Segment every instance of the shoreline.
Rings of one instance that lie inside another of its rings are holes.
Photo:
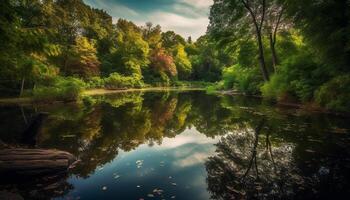
[[[122,89],[114,89],[116,90],[110,89],[94,89],[83,91],[82,95],[93,96],[109,94],[123,93],[134,92],[150,92],[173,91],[204,91],[207,89],[203,88],[186,88],[168,87],[151,87],[149,88],[140,88]]]
[[[298,103],[289,102],[273,100],[271,101],[273,106],[278,106],[282,107],[298,109],[315,113],[321,113],[335,116],[339,117],[343,117],[350,118],[350,112],[339,112],[330,110],[320,107],[318,107],[308,106],[308,104]],[[228,90],[224,91],[215,91],[212,93],[222,95],[238,96],[242,96],[254,98],[263,100],[263,96],[259,95],[249,95],[235,91],[231,91]]]
[[[91,89],[82,91],[82,96],[90,96],[109,95],[121,93],[140,92],[152,92],[175,91],[206,91],[206,88],[174,87],[151,87],[147,88],[141,88],[119,89]],[[288,102],[273,100],[271,106],[278,106],[287,108],[291,108],[298,109],[315,113],[321,113],[335,116],[339,117],[343,117],[350,118],[350,112],[340,112],[328,110],[320,107],[312,107],[307,104]],[[54,101],[46,102],[36,101],[30,97],[16,97],[14,98],[6,98],[0,99],[0,106],[22,105],[41,104],[67,103],[71,103],[76,101]],[[250,95],[231,90],[223,90],[221,91],[215,91],[211,92],[212,94],[223,95],[237,96],[241,96],[259,99],[263,100],[263,97],[259,95]]]
[[[203,88],[191,88],[171,87],[152,87],[148,88],[142,88],[120,89],[93,89],[85,90],[82,92],[82,96],[92,96],[105,95],[121,93],[136,92],[150,92],[155,91],[153,92],[170,91],[204,91],[207,89]],[[45,104],[52,103],[65,102],[63,101],[57,101],[45,102],[35,101],[33,98],[29,97],[14,97],[12,98],[0,98],[0,106],[13,105],[18,105],[39,104]],[[73,101],[68,101],[71,102]]]

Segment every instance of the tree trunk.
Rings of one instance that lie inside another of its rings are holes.
[[[20,97],[22,97],[24,88],[25,79],[23,76],[21,84]]]
[[[278,60],[276,51],[275,47],[275,43],[276,43],[274,39],[273,40],[273,36],[271,32],[270,35],[270,47],[272,54],[272,62],[275,74],[277,71]]]
[[[264,52],[263,45],[262,41],[261,30],[257,30],[259,29],[255,30],[257,31],[257,36],[259,51],[259,58],[260,66],[264,80],[265,82],[269,81],[269,74],[266,67]]]
[[[263,45],[262,38],[262,29],[265,18],[266,6],[266,1],[264,0],[262,2],[262,16],[260,22],[257,21],[257,19],[256,15],[253,10],[250,6],[248,1],[242,0],[241,1],[245,7],[249,12],[255,27],[257,40],[258,40],[259,54],[259,56],[260,68],[265,82],[269,81],[269,75],[268,70],[267,70],[265,61]]]

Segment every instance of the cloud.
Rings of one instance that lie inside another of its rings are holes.
[[[143,25],[147,22],[150,22],[161,25],[163,31],[172,30],[186,38],[191,35],[194,40],[205,34],[209,22],[208,15],[210,6],[213,2],[213,0],[181,0],[163,1],[153,0],[155,1],[134,0],[129,2],[122,0],[117,1],[115,0],[84,0],[87,4],[107,11],[113,18],[114,22],[119,18],[123,18],[132,21],[138,25]]]
[[[208,8],[213,4],[213,0],[180,0],[180,2],[182,2],[186,4],[190,5],[197,8]]]
[[[203,17],[193,18],[187,17],[173,13],[167,12],[156,12],[146,17],[148,19],[146,20],[139,21],[135,22],[139,25],[143,25],[145,22],[149,21],[153,23],[153,24],[157,24],[161,25],[163,31],[167,31],[171,30],[176,32],[184,37],[192,36],[195,39],[202,35],[206,32],[206,28],[209,21],[207,17]]]

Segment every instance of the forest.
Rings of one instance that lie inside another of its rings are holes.
[[[310,1],[298,0],[214,0],[210,9],[207,33],[194,41],[191,37],[185,38],[173,31],[162,31],[161,25],[154,25],[150,22],[140,26],[126,19],[113,19],[106,11],[90,7],[81,0],[2,0],[0,4],[0,85],[1,97],[30,97],[39,101],[48,101],[59,100],[68,101],[80,99],[83,91],[97,88],[113,90],[131,88],[162,87],[202,87],[212,92],[226,90],[248,95],[262,96],[267,100],[302,104],[312,107],[345,112],[350,111],[350,2],[346,0],[331,1],[327,0]]]

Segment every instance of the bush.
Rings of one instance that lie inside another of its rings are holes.
[[[270,81],[266,83],[261,87],[261,91],[264,97],[280,100],[286,97],[291,97],[303,102],[307,102],[313,99],[315,90],[321,85],[329,79],[329,73],[331,70],[327,69],[327,66],[320,64],[309,58],[313,57],[306,52],[302,52],[304,53],[294,56],[292,56],[285,60],[279,67],[278,73],[271,77]]]
[[[259,71],[256,67],[252,68],[245,68],[243,67],[238,64],[236,64],[223,70],[223,81],[224,89],[234,89],[247,94],[257,94],[260,92],[260,88],[262,83],[262,78]]]
[[[218,82],[214,84],[212,84],[206,87],[206,92],[209,93],[214,93],[216,91],[224,90],[224,83],[225,82],[222,81]]]
[[[288,85],[287,85],[285,80],[282,79],[285,77],[278,75],[274,74],[276,75],[271,76],[270,81],[264,84],[261,88],[261,92],[264,98],[265,97],[267,99],[272,100],[274,99],[281,100],[289,93],[288,90]]]
[[[315,96],[316,102],[325,107],[328,109],[339,111],[350,112],[350,75],[343,75],[335,78],[324,84],[315,92]]]
[[[201,81],[175,81],[171,84],[176,87],[191,88],[205,88],[209,86],[214,85],[213,83]]]
[[[37,101],[75,101],[79,99],[81,97],[81,93],[84,87],[85,87],[85,83],[81,80],[76,78],[68,77],[66,78],[58,77],[54,79],[54,80],[50,85],[46,86],[39,86],[34,88],[33,93],[33,98]]]
[[[105,87],[108,89],[118,89],[137,88],[142,88],[144,85],[143,81],[139,78],[136,76],[122,76],[118,73],[111,73],[109,77],[105,79]]]
[[[86,84],[86,87],[92,89],[100,88],[104,88],[105,84],[105,79],[104,79],[100,77],[93,77],[89,79]]]

